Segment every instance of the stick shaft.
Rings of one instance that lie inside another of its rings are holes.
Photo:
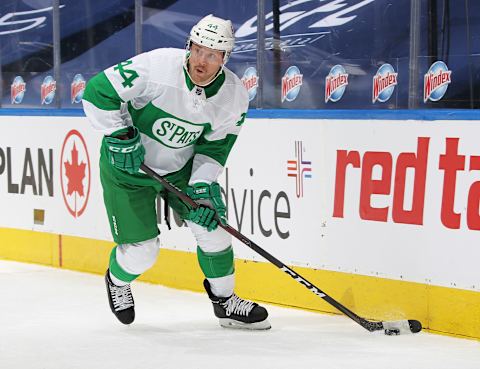
[[[359,316],[343,305],[328,295],[320,289],[297,273],[282,262],[235,229],[228,225],[224,225],[219,222],[219,226],[250,248],[262,256],[296,281],[337,309],[366,329],[370,331],[383,329],[382,322],[371,322]],[[196,209],[199,205],[181,190],[143,163],[140,168],[148,175],[159,182],[169,191],[173,193],[184,202]]]

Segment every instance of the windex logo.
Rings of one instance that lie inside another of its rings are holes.
[[[329,101],[335,102],[339,101],[342,97],[348,84],[348,75],[345,69],[342,65],[335,65],[330,71],[326,78],[325,87],[325,102]]]
[[[361,1],[343,0],[320,1],[316,0],[298,0],[289,2],[279,8],[281,14],[280,21],[280,31],[282,35],[280,45],[280,49],[286,49],[294,47],[303,47],[314,43],[329,34],[333,28],[344,25],[354,20],[357,16],[356,11],[375,1],[376,0],[365,0]],[[257,50],[256,38],[257,26],[257,16],[253,16],[239,27],[235,33],[237,41],[233,53],[252,52]],[[304,29],[315,30],[319,32],[298,33],[288,32],[288,29],[299,22],[305,23]],[[273,11],[265,15],[265,31],[270,33],[273,28]],[[266,49],[273,49],[273,37],[265,38]]]
[[[56,86],[56,81],[50,76],[46,76],[41,86],[41,104],[51,104],[55,96]]]
[[[372,101],[374,103],[377,101],[381,102],[385,102],[393,95],[394,89],[397,84],[397,80],[398,74],[390,64],[383,64],[378,70],[376,74],[373,78]]]
[[[445,94],[447,90],[448,86],[451,82],[451,72],[443,61],[438,61],[433,63],[426,74],[424,76],[424,102],[427,102],[427,100],[436,101],[440,100]]]
[[[247,90],[249,97],[249,101],[252,101],[256,96],[258,85],[259,78],[255,67],[250,67],[245,70],[245,71],[241,79],[241,81]]]
[[[285,100],[290,101],[294,101],[300,92],[300,88],[303,82],[303,74],[301,74],[299,68],[295,66],[290,66],[287,70],[282,80],[281,95],[281,100],[282,104]]]
[[[71,103],[80,103],[83,97],[84,89],[85,91],[86,84],[85,80],[81,74],[76,74],[71,84]]]
[[[20,104],[23,100],[26,89],[26,84],[21,76],[16,76],[13,81],[11,87],[11,104]]]

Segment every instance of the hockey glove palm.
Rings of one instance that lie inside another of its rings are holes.
[[[115,167],[131,174],[137,173],[144,159],[145,150],[141,142],[140,133],[136,127],[129,127],[115,132],[110,136],[105,136],[103,140],[107,148],[108,161]]]
[[[214,218],[217,214],[218,219],[223,225],[227,225],[226,211],[226,207],[222,199],[221,188],[219,184],[215,182],[210,184],[199,182],[187,188],[187,194],[194,200],[200,200],[201,206],[196,209],[190,210],[189,219],[196,223],[206,227],[209,232],[216,229],[218,225],[218,221]],[[213,209],[204,205],[211,205]]]

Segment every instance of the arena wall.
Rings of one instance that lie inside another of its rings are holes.
[[[230,224],[359,315],[372,319],[418,319],[430,331],[480,339],[480,249],[478,239],[480,227],[480,150],[477,143],[480,132],[480,120],[398,119],[387,115],[380,119],[356,119],[248,118],[220,180],[226,194]],[[0,257],[93,273],[105,273],[112,242],[103,203],[97,163],[101,136],[94,132],[84,116],[20,116],[13,114],[0,116]],[[323,312],[336,313],[333,308],[279,271],[240,242],[234,240],[238,293],[248,298]],[[158,203],[162,250],[155,266],[140,278],[145,281],[201,292],[202,276],[196,260],[194,241],[187,228],[174,221],[169,232],[163,221],[163,205]]]

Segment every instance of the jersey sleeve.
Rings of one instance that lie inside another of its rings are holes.
[[[237,96],[232,96],[232,101],[236,102],[232,110],[222,109],[223,117],[220,124],[216,125],[216,128],[201,136],[195,145],[195,154],[190,181],[190,185],[199,182],[204,182],[209,183],[217,181],[218,176],[221,174],[242,127],[245,120],[249,102],[247,93],[242,86],[237,89]]]
[[[83,98],[83,107],[87,117],[95,129],[107,135],[126,126],[127,115],[126,103],[131,100],[148,94],[149,70],[149,58],[148,53],[144,53],[106,69],[89,80],[86,87]]]

